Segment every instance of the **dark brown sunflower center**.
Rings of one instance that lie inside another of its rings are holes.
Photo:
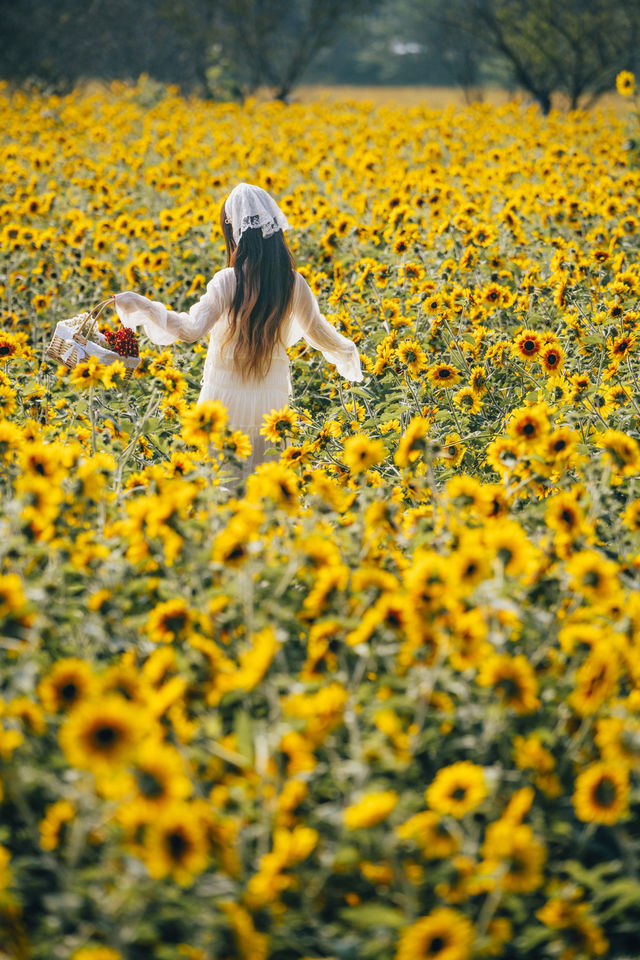
[[[141,794],[150,799],[155,799],[164,795],[165,791],[164,786],[160,780],[150,771],[146,770],[141,770],[137,772],[137,782]]]
[[[101,748],[108,748],[113,746],[119,738],[119,731],[114,727],[107,724],[96,727],[94,734],[94,739],[97,745]]]
[[[510,700],[519,699],[521,692],[519,684],[513,678],[503,677],[497,685],[499,689],[501,689],[506,699]]]
[[[60,688],[60,697],[67,703],[71,703],[76,700],[79,692],[76,682],[69,681]]]
[[[176,613],[164,619],[164,626],[167,631],[174,633],[178,632],[186,625],[186,615],[183,613]]]
[[[594,801],[601,807],[611,807],[616,798],[616,791],[615,786],[610,779],[602,777],[599,781],[593,793]]]
[[[189,848],[189,844],[183,833],[179,831],[172,831],[166,835],[166,845],[170,856],[174,861],[179,862],[183,859]]]

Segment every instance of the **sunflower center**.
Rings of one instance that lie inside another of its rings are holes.
[[[184,613],[177,613],[168,617],[164,621],[164,627],[168,632],[177,633],[186,625],[186,617]]]
[[[164,795],[165,791],[162,783],[150,770],[141,770],[137,772],[137,781],[140,792],[147,798],[154,799],[158,798]]]
[[[78,697],[78,687],[73,681],[69,681],[60,688],[60,697],[67,703],[72,703]]]
[[[525,424],[522,428],[522,433],[527,436],[532,436],[535,432],[535,425],[529,422]]]
[[[588,587],[597,588],[600,582],[600,577],[597,571],[591,571],[587,572],[583,578],[583,584]]]
[[[227,553],[226,558],[227,561],[233,561],[241,559],[245,554],[245,549],[241,544],[237,544]]]
[[[451,794],[451,798],[457,802],[463,802],[466,798],[467,793],[467,789],[463,786],[459,786],[454,789]]]
[[[431,941],[428,946],[428,953],[426,956],[432,955],[434,956],[443,951],[447,945],[447,941],[440,935],[433,937]]]
[[[99,747],[105,749],[112,747],[117,741],[119,737],[119,732],[113,725],[104,724],[96,728],[94,734],[94,740]]]
[[[612,806],[616,798],[616,791],[615,786],[609,778],[601,778],[598,783],[593,793],[593,797],[598,806],[607,808]]]
[[[498,557],[504,566],[507,566],[513,557],[513,553],[508,547],[504,546],[498,550]]]
[[[561,452],[566,446],[566,440],[560,439],[554,442],[553,448],[555,452]]]
[[[511,700],[519,699],[521,692],[519,684],[513,678],[507,677],[503,677],[496,686],[503,692],[506,699]]]
[[[167,834],[166,839],[166,845],[170,856],[172,860],[179,862],[183,859],[189,848],[189,844],[183,833],[176,830]]]
[[[535,343],[533,340],[529,339],[527,340],[526,340],[524,344],[524,348],[526,352],[533,352],[535,349]]]

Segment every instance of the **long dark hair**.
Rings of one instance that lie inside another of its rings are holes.
[[[229,331],[222,347],[235,339],[233,358],[235,368],[245,375],[261,377],[268,373],[274,347],[277,341],[283,321],[286,317],[293,292],[295,264],[281,229],[268,238],[263,238],[261,228],[249,228],[244,231],[237,246],[233,238],[232,225],[226,222],[226,210],[223,202],[220,218],[227,254],[227,265],[235,270],[236,288],[229,316]]]

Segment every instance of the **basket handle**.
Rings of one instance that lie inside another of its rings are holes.
[[[113,295],[101,302],[90,311],[81,326],[76,333],[84,336],[89,339],[100,315],[102,313],[109,303],[113,302],[115,305],[115,295]],[[85,327],[89,324],[89,329],[85,332]]]

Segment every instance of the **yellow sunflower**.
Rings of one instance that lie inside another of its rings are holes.
[[[473,926],[468,917],[458,911],[445,907],[434,910],[426,916],[419,919],[401,934],[394,960],[466,960],[470,957],[474,936]]]
[[[109,694],[98,700],[80,703],[71,713],[61,728],[59,735],[60,745],[70,765],[82,769],[88,769],[96,773],[107,773],[129,761],[135,753],[143,733],[148,731],[149,721],[140,708],[119,695]]]
[[[348,467],[352,474],[358,474],[367,470],[372,466],[383,461],[386,456],[386,449],[382,440],[370,438],[366,435],[361,433],[348,438],[344,442],[343,460]]]
[[[577,818],[585,822],[613,825],[628,814],[629,789],[628,770],[625,764],[612,762],[597,762],[590,766],[577,777],[573,797],[573,803]]]
[[[193,882],[196,876],[205,870],[209,861],[209,844],[207,834],[207,821],[202,807],[199,803],[176,800],[164,807],[149,824],[145,832],[141,854],[150,875],[155,879],[170,876],[180,885],[187,886]]]
[[[635,76],[631,71],[623,70],[618,73],[616,77],[616,88],[618,93],[624,96],[632,96],[635,91]]]
[[[537,696],[538,690],[538,683],[533,668],[525,656],[521,654],[513,657],[507,654],[490,656],[481,665],[476,680],[479,685],[493,688],[504,705],[513,709],[517,714],[525,714],[534,712],[540,704]]]
[[[483,768],[468,761],[460,761],[438,771],[435,778],[425,792],[425,798],[428,805],[433,811],[442,815],[450,815],[459,819],[475,808],[486,798],[487,790]]]
[[[88,697],[95,687],[95,679],[90,665],[84,660],[77,658],[65,658],[56,662],[48,674],[40,682],[38,686],[38,694],[46,711],[52,713],[67,711]]]

